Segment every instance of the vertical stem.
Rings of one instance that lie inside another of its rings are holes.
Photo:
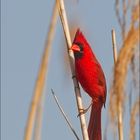
[[[113,53],[114,63],[118,62],[117,61],[117,49],[116,38],[115,31],[116,30],[112,29],[112,41]]]
[[[33,139],[36,140],[41,140],[41,136],[42,124],[42,120],[43,116],[42,118],[43,114],[43,107],[44,103],[43,105],[44,101],[44,97],[41,98],[43,99],[41,99],[37,109],[36,116],[35,122],[36,120],[35,124],[34,133]]]
[[[119,95],[117,95],[117,105],[118,119],[118,126],[119,140],[123,140],[123,128],[122,113],[122,105]],[[114,64],[116,64],[117,60],[117,51],[116,38],[115,31],[116,30],[112,29],[112,42],[113,50]]]
[[[78,82],[76,78],[75,77],[75,73],[74,60],[74,56],[72,50],[68,49],[70,48],[72,44],[70,35],[69,30],[66,14],[64,5],[64,1],[62,0],[57,0],[58,7],[59,11],[59,13],[61,20],[65,36],[67,44],[67,49],[69,57],[71,72],[72,72],[73,82],[75,90],[75,94],[77,103],[78,110],[80,114],[80,109],[83,109],[83,106],[81,94]],[[84,114],[83,114],[79,116],[80,120],[81,127],[83,138],[83,140],[89,140],[88,135],[86,123],[85,116]]]
[[[54,34],[54,31],[57,19],[57,5],[55,4],[54,8],[54,12],[52,17],[53,17],[51,22],[48,34],[48,36],[45,47],[44,53],[43,55],[41,64],[40,69],[38,73],[38,77],[36,81],[35,89],[34,90],[34,94],[32,100],[31,107],[30,105],[30,110],[28,116],[27,124],[25,132],[24,140],[30,140],[32,139],[32,135],[34,124],[35,119],[38,106],[42,98],[43,91],[44,87],[46,74],[48,69],[47,69],[49,58],[51,46]],[[43,111],[39,112],[42,113],[42,112]]]
[[[53,10],[52,15],[49,28],[48,34],[47,34],[48,36],[45,42],[46,49],[47,47],[50,55],[50,51],[52,50],[50,50],[52,43],[54,35],[54,32],[57,21],[58,15],[58,11],[56,1],[53,8]],[[43,94],[40,100],[40,102],[38,106],[38,111],[36,117],[37,122],[36,122],[37,124],[35,130],[34,129],[35,133],[34,131],[35,137],[34,136],[35,140],[41,140],[41,136],[42,124],[43,113],[44,103],[45,97],[44,97],[46,92],[41,93]],[[48,72],[48,69],[46,69],[46,76]],[[49,60],[49,57],[48,58]]]
[[[126,4],[126,0],[124,0],[122,1],[123,9],[123,14],[122,18],[123,16],[122,21],[122,37],[123,43],[125,39],[125,35],[126,29],[125,31],[126,25],[126,15],[127,11]]]
[[[139,111],[140,107],[139,109],[140,102],[139,97],[135,102],[131,111],[130,123],[130,127],[129,138],[131,140],[135,140],[136,138],[136,132],[138,131],[135,130],[136,124],[136,116],[139,115]],[[139,124],[139,120],[138,118],[138,122]]]

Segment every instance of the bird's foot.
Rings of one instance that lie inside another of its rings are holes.
[[[76,116],[78,117],[82,115],[83,114],[87,113],[91,106],[92,106],[93,102],[91,102],[89,106],[85,109],[79,109],[79,114]]]

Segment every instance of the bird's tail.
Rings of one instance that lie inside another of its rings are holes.
[[[89,140],[101,140],[102,139],[101,128],[101,109],[102,107],[98,105],[92,105],[92,107],[90,117],[88,128]]]

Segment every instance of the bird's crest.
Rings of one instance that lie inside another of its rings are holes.
[[[80,28],[78,28],[76,33],[75,36],[73,43],[77,43],[80,42],[85,44],[85,43],[89,44],[88,43],[85,37],[81,31]]]

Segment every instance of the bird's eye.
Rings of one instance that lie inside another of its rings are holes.
[[[73,44],[77,45],[76,46],[75,48],[76,52],[75,50],[74,53],[75,59],[78,59],[83,57],[84,52],[83,48],[84,50],[83,45],[84,44],[77,42]]]
[[[83,44],[78,42],[76,43],[75,44],[79,46],[80,50],[80,52],[83,52]]]

